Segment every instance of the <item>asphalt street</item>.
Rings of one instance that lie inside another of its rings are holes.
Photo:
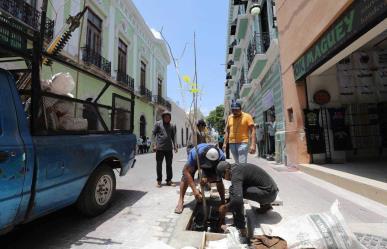
[[[168,243],[173,236],[177,236],[176,226],[179,216],[173,212],[178,198],[177,187],[168,187],[156,188],[155,154],[138,155],[136,166],[125,176],[117,179],[117,194],[111,208],[104,214],[91,219],[83,217],[72,206],[20,227],[0,239],[0,249],[46,249],[93,248],[136,249],[158,240]],[[278,224],[291,217],[296,217],[303,214],[328,211],[331,205],[337,198],[340,202],[340,208],[346,220],[351,226],[360,230],[368,228],[376,229],[387,225],[387,208],[383,205],[340,188],[295,170],[250,156],[249,161],[260,165],[270,173],[277,182],[280,190],[280,197],[283,201],[283,207],[275,207],[274,212],[257,222],[267,224]],[[184,148],[174,155],[174,181],[180,181],[181,172],[186,156]]]

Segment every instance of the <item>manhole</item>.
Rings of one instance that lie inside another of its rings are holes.
[[[207,199],[207,220],[205,220],[205,215],[202,203],[197,203],[194,209],[191,217],[187,225],[186,230],[195,231],[205,231],[215,233],[222,233],[221,227],[224,223],[224,219],[220,219],[220,216],[218,210],[221,203],[220,200]]]
[[[387,249],[387,238],[382,237],[369,234],[357,233],[355,233],[355,234],[357,238],[366,248],[371,249]]]

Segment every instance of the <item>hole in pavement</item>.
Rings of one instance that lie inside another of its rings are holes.
[[[223,233],[221,227],[224,223],[224,219],[220,219],[218,210],[221,203],[220,200],[207,199],[207,218],[206,222],[204,219],[204,211],[202,203],[197,203],[193,211],[190,219],[187,225],[186,230],[193,231],[206,231],[214,233]]]

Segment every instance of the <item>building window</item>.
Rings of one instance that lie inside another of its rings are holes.
[[[131,100],[119,95],[115,94],[113,94],[113,109],[112,122],[112,126],[113,130],[117,130],[132,131],[132,102]]]
[[[120,39],[119,38],[118,47],[118,74],[123,75],[127,74],[126,73],[127,63],[127,45]]]
[[[287,110],[288,114],[288,118],[289,122],[294,122],[294,115],[293,110],[294,109],[290,108]]]
[[[158,96],[162,96],[162,79],[158,78]]]
[[[147,66],[145,62],[141,61],[141,68],[140,81],[141,87],[145,87],[146,85],[146,66]]]
[[[86,45],[89,50],[95,53],[100,54],[101,54],[101,46],[102,40],[101,42],[102,37],[101,33],[102,31],[102,20],[89,9],[88,11],[87,22],[87,28]]]
[[[141,137],[146,136],[146,120],[144,115],[143,114],[140,118],[140,137],[143,138]]]

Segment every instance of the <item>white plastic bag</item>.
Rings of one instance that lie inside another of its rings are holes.
[[[228,227],[227,229],[229,233],[227,235],[227,247],[225,248],[232,249],[241,249],[248,248],[246,244],[241,243],[241,237],[239,231],[234,227]],[[246,240],[245,243],[247,242]]]
[[[339,210],[339,203],[337,199],[330,208],[330,212],[313,214],[309,214],[290,220],[279,226],[272,227],[271,236],[278,236],[286,240],[289,249],[307,248],[324,249],[365,249],[350,230]]]

